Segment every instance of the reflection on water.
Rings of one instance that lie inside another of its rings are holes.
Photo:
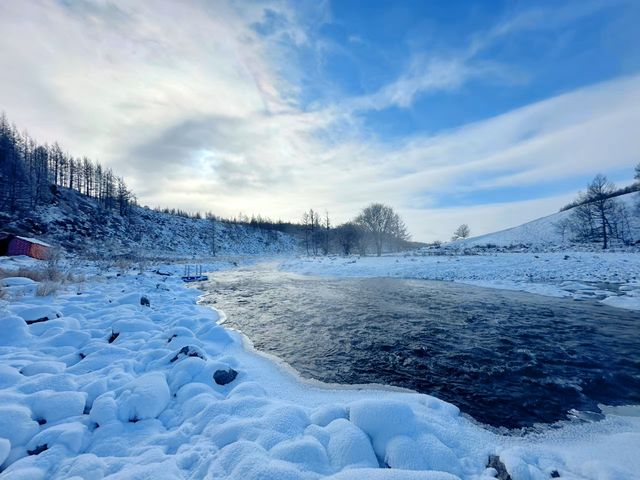
[[[512,428],[565,419],[569,410],[598,411],[597,404],[640,404],[640,314],[596,304],[440,282],[381,278],[365,279],[333,279],[299,276],[264,268],[216,273],[204,286],[207,292],[203,300],[226,312],[228,325],[244,332],[258,349],[279,356],[306,377],[341,384],[381,383],[409,388],[447,400],[482,423]]]

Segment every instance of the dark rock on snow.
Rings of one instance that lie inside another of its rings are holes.
[[[497,472],[496,478],[499,480],[512,480],[512,478],[507,471],[505,466],[498,455],[490,455],[487,464],[487,468],[494,468]]]
[[[205,360],[206,358],[204,353],[200,351],[197,347],[188,345],[181,348],[174,356],[170,361],[170,363],[173,363],[182,357],[197,357]]]
[[[213,376],[215,382],[219,385],[225,385],[234,381],[237,376],[237,371],[231,368],[227,370],[216,370]]]
[[[27,450],[28,455],[38,455],[48,449],[48,445],[47,444],[43,444],[38,446],[32,450]]]
[[[26,320],[27,325],[31,325],[37,323],[45,322],[49,320],[49,317],[47,316],[44,317],[32,320]]]

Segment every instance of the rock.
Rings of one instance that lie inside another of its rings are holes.
[[[219,385],[225,385],[230,383],[234,381],[237,376],[237,372],[232,367],[227,370],[215,370],[213,377],[215,382]]]
[[[140,304],[143,306],[150,307],[150,300],[145,296],[141,296],[140,300]]]
[[[492,468],[496,470],[497,474],[496,478],[499,480],[512,480],[512,478],[507,471],[505,466],[498,455],[490,455],[487,464],[487,468]]]
[[[32,307],[24,308],[18,311],[17,314],[24,319],[27,324],[31,324],[36,323],[43,322],[61,317],[63,315],[57,311],[45,306],[39,306],[37,307]]]
[[[46,444],[42,444],[44,445],[40,445],[36,446],[33,450],[27,450],[28,455],[32,456],[34,455],[38,455],[48,449],[48,445]]]
[[[31,325],[37,323],[45,322],[51,319],[48,318],[50,317],[45,317],[47,316],[40,318],[32,320],[26,320],[27,325]]]
[[[170,359],[170,363],[173,363],[182,357],[197,357],[205,360],[206,358],[205,354],[198,348],[194,346],[188,345],[183,347]],[[222,370],[218,370],[216,373],[221,372],[228,373]],[[229,381],[232,381],[235,376],[234,377]],[[215,373],[214,377],[215,379]]]
[[[170,276],[173,274],[168,272],[163,272],[159,270],[155,269],[157,270],[152,270],[152,273],[154,273],[161,276]]]

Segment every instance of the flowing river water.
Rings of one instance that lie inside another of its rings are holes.
[[[377,383],[398,386],[433,395],[457,405],[462,411],[483,423],[499,427],[515,428],[567,419],[575,411],[597,419],[598,404],[613,405],[640,404],[640,317],[638,313],[605,306],[592,301],[578,301],[436,281],[383,278],[344,279],[303,276],[279,271],[271,265],[215,273],[201,287],[206,291],[202,301],[224,311],[227,317],[225,325],[240,330],[249,337],[257,349],[277,356],[295,368],[302,376],[332,383],[349,384]]]

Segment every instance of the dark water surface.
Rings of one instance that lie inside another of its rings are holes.
[[[598,403],[609,405],[640,404],[640,317],[638,313],[596,304],[443,282],[384,278],[338,279],[299,276],[276,271],[268,266],[216,273],[203,287],[207,292],[202,303],[212,303],[227,314],[227,325],[239,329],[251,339],[257,349],[276,355],[291,365],[304,377],[342,384],[380,383],[404,387],[439,397],[456,405],[480,422],[512,428],[566,419],[568,410],[599,412]]]

